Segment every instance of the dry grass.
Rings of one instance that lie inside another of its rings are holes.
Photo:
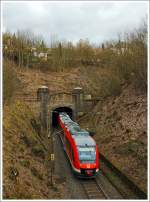
[[[106,156],[119,168],[124,172],[142,189],[146,192],[147,190],[147,99],[145,94],[138,93],[134,91],[133,84],[129,86],[125,85],[122,92],[119,96],[113,97],[109,97],[103,101],[98,103],[92,111],[92,116],[90,112],[88,119],[81,121],[83,127],[95,127],[96,131],[95,139],[99,145],[99,150]],[[95,114],[96,112],[100,112],[99,114]]]
[[[4,110],[3,129],[3,189],[4,187],[3,197],[6,199],[35,199],[53,198],[57,197],[55,192],[50,192],[47,186],[46,169],[44,165],[44,161],[43,156],[44,152],[42,147],[40,147],[40,156],[38,151],[38,155],[31,150],[39,144],[37,138],[37,134],[31,123],[31,119],[35,119],[33,113],[28,106],[23,103],[19,101],[8,107],[5,106]]]
[[[3,100],[4,104],[10,104],[10,103],[15,95],[15,92],[16,94],[18,88],[20,85],[19,78],[18,80],[17,75],[14,67],[13,67],[14,65],[15,64],[7,60],[5,61],[4,59],[3,72]]]

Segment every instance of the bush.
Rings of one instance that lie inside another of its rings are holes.
[[[20,138],[24,143],[25,144],[29,147],[31,147],[35,145],[36,144],[37,144],[36,136],[35,138],[34,135],[32,138],[32,135],[26,136],[28,135],[24,135],[20,137]]]
[[[133,83],[136,89],[139,89],[146,93],[147,87],[147,32],[146,25],[143,24],[139,29],[134,31],[134,32],[129,34],[124,38],[123,51],[119,50],[119,54],[115,57],[113,63],[115,67],[116,65],[116,70],[119,74],[118,75],[119,77],[124,79],[130,83]]]
[[[129,84],[133,84],[136,90],[139,89],[145,93],[147,89],[147,28],[146,24],[143,23],[139,29],[135,30],[131,33],[125,35],[124,38],[117,40],[119,41],[109,42],[107,45],[104,50],[102,50],[99,54],[99,58],[101,62],[101,63],[100,67],[104,67],[102,71],[106,70],[109,74],[110,69],[112,71],[110,77],[107,79],[104,74],[104,77],[102,76],[100,84],[100,85],[105,86],[106,91],[105,89],[106,94],[109,94],[109,91],[113,93],[115,93],[115,89],[119,88],[119,80],[124,83],[124,81]],[[112,88],[111,87],[111,83],[112,85],[113,83]]]
[[[106,75],[108,76],[104,76],[100,81],[100,93],[102,96],[103,97],[112,96],[116,96],[120,94],[121,90],[121,86],[120,81],[116,76],[112,75]]]
[[[10,102],[15,94],[19,85],[19,81],[17,77],[16,73],[10,62],[6,61],[4,61],[3,70],[3,98],[4,104],[7,103],[7,104],[10,103]]]
[[[32,153],[36,156],[40,157],[44,159],[45,158],[45,154],[43,150],[43,147],[40,145],[39,144],[35,145],[32,149]]]
[[[20,162],[21,165],[27,168],[29,168],[30,164],[30,161],[28,160],[24,160]]]
[[[39,172],[36,168],[32,167],[31,169],[31,173],[35,176],[41,180],[43,179],[42,174],[41,176],[41,172],[40,174]]]

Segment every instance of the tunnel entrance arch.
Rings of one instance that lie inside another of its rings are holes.
[[[66,105],[64,106],[56,106],[52,108],[51,113],[51,127],[56,128],[58,127],[58,116],[60,112],[65,112],[69,115],[72,120],[74,120],[74,109],[72,105]]]

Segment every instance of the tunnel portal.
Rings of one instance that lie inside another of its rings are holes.
[[[74,120],[74,111],[71,107],[65,106],[59,106],[61,107],[54,108],[51,113],[51,124],[53,128],[57,128],[58,126],[58,118],[59,112],[65,112],[69,115],[72,120]]]

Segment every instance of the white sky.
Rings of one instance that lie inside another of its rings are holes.
[[[118,33],[123,33],[132,30],[140,25],[142,19],[146,16],[147,12],[148,2],[139,1],[139,2],[120,1],[108,2],[87,2],[83,1],[61,2],[38,2],[34,1],[34,2],[29,1],[23,2],[13,2],[9,1],[7,2],[3,2],[3,31],[10,30],[8,31],[15,32],[18,30],[29,30],[33,31],[37,35],[43,35],[46,41],[50,44],[51,37],[55,35],[58,39],[63,40],[71,41],[75,42],[82,38],[83,39],[88,38],[92,42],[96,43],[100,43],[106,40],[115,39],[118,35]]]

